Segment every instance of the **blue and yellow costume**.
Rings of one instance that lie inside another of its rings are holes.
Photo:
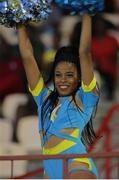
[[[80,100],[82,104],[83,109],[80,111],[71,103],[70,102],[69,96],[63,97],[59,97],[60,104],[58,109],[53,110],[58,113],[56,114],[55,115],[52,111],[51,118],[47,116],[44,122],[44,130],[48,128],[46,135],[43,139],[42,143],[42,147],[50,136],[53,135],[65,139],[59,143],[59,144],[52,148],[43,148],[43,154],[74,154],[78,153],[82,154],[86,153],[86,149],[84,145],[81,140],[82,131],[90,119],[91,115],[96,104],[99,98],[99,97],[92,92],[92,90],[96,85],[96,81],[95,76],[89,86],[84,85],[82,81],[82,86],[77,90],[76,95]],[[63,177],[63,170],[62,166],[63,162],[59,159],[54,159],[56,160],[44,160],[43,162],[45,171],[47,175],[50,179],[62,179]],[[41,111],[42,105],[44,101],[50,90],[47,87],[43,88],[43,79],[41,78],[36,87],[32,93],[36,102],[38,107],[39,121],[39,131],[42,131],[41,118]],[[69,166],[72,161],[77,161],[86,163],[88,164],[88,168],[77,168],[81,170],[89,171],[95,174],[98,179],[98,174],[95,166],[94,163],[91,158],[76,158],[74,159],[70,159],[68,160],[68,164]],[[74,130],[70,135],[60,132],[62,131],[60,130],[66,128],[74,128]],[[69,173],[76,170],[78,169],[71,169],[70,168]]]

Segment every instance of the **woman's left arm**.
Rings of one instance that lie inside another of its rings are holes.
[[[86,14],[82,16],[82,24],[81,33],[80,44],[79,51],[80,59],[81,71],[81,75],[82,79],[81,79],[84,85],[89,86],[92,81],[94,78],[93,66],[91,52],[91,48],[92,32],[92,17],[91,19],[90,15]],[[95,93],[96,93],[96,89],[94,86],[93,91]]]

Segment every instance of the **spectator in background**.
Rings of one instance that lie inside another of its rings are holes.
[[[45,46],[40,39],[40,31],[39,31],[41,24],[31,23],[28,25],[28,31],[29,37],[34,48],[34,55],[37,62],[39,68],[41,68],[41,64],[43,56],[45,50]]]
[[[114,6],[114,0],[105,0],[105,11],[108,12],[113,12]],[[117,0],[117,1],[118,1],[119,0]]]
[[[112,11],[111,12],[109,11],[110,12],[105,12],[103,15],[104,19],[111,23],[112,23],[113,27],[109,29],[109,33],[114,37],[117,39],[119,45],[119,0],[113,0],[111,5],[111,2],[110,4],[112,7]]]
[[[25,79],[26,79],[24,75],[24,70],[21,61],[20,56],[18,56],[14,53],[13,52],[13,46],[8,43],[5,38],[1,35],[0,36],[0,101],[2,102],[4,98],[7,94],[18,92],[23,92],[25,91],[25,87],[24,83]]]
[[[3,26],[1,26],[0,29],[0,99],[1,103],[2,101],[7,94],[14,93],[22,92],[27,93],[26,77],[24,71],[23,66],[21,62],[21,58],[19,53],[18,46],[17,34],[15,30],[13,30],[6,28]],[[36,26],[32,23],[33,24],[29,25],[29,36],[34,47],[34,54],[37,61],[39,67],[40,67],[43,51],[44,53],[44,45],[41,43],[39,37],[38,39],[39,30],[39,26]],[[7,34],[5,37],[5,33]]]
[[[70,45],[75,46],[77,49],[79,46],[80,41],[81,27],[81,21],[78,21],[74,26],[73,30],[71,34],[69,42],[70,42]],[[101,78],[99,73],[95,68],[94,66],[94,73],[96,77],[99,87],[101,86]]]
[[[105,8],[105,12],[113,13],[117,12],[116,13],[118,12],[119,14],[119,0],[105,0],[105,4],[106,4]]]
[[[51,24],[46,24],[48,25],[43,25],[41,28],[40,39],[41,41],[44,45],[44,50],[41,63],[41,68],[42,74],[46,83],[49,79],[49,75],[52,68],[52,63],[53,63],[56,52],[59,47],[60,39],[61,35],[58,28],[59,27],[57,23],[57,27],[55,27],[55,26]]]
[[[105,92],[107,100],[114,100],[115,88],[116,88],[117,72],[118,68],[117,67],[117,61],[118,45],[117,40],[108,33],[108,27],[107,23],[101,16],[97,15],[94,19],[93,33],[92,46],[92,53],[93,59],[95,63],[96,68],[99,72],[104,82]]]
[[[113,12],[119,14],[119,0],[113,0]]]
[[[79,47],[80,40],[81,26],[81,22],[77,22],[74,27],[70,37],[70,44],[73,45],[77,48]]]
[[[16,110],[16,113],[14,118],[13,127],[13,132],[12,141],[17,142],[19,142],[19,140],[17,136],[18,124],[21,118],[27,116],[33,115],[37,115],[37,107],[34,101],[32,96],[29,94],[25,97],[27,97],[27,102],[18,106]]]

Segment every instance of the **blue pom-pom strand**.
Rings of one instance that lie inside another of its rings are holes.
[[[82,15],[86,13],[91,14],[89,15],[93,15],[100,11],[102,11],[104,8],[104,0],[55,0],[56,4],[58,4],[58,6],[62,7],[62,8],[70,10],[72,12],[78,12]]]
[[[47,19],[51,12],[52,12],[51,8],[51,4],[52,0],[17,0],[0,0],[0,24],[1,24],[7,27],[15,27],[18,23],[20,24],[24,24],[28,22],[29,21],[34,21],[36,22],[41,21]]]

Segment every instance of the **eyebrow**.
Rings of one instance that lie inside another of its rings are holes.
[[[75,73],[72,71],[68,71],[65,73]],[[56,71],[55,73],[62,73],[60,71]]]

